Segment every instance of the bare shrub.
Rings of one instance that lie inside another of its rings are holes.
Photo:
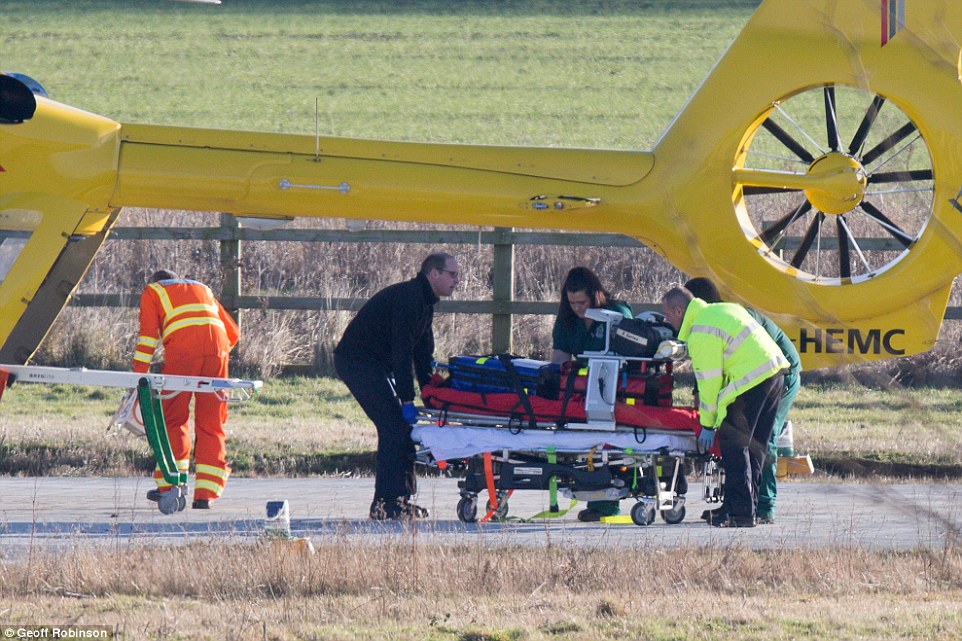
[[[369,297],[385,286],[413,277],[424,255],[439,249],[456,255],[462,266],[462,281],[454,298],[461,300],[491,300],[493,284],[493,249],[479,242],[475,244],[453,245],[358,242],[244,242],[240,259],[243,295],[269,297],[315,297],[329,301]],[[534,244],[515,247],[515,300],[557,302],[562,279],[570,268],[579,264],[593,268],[615,297],[632,302],[656,302],[667,285],[684,280],[686,276],[648,248],[552,246]],[[313,374],[333,374],[332,351],[354,313],[346,311],[287,311],[265,309],[243,311],[242,340],[234,355],[234,368],[266,377],[276,375],[292,364]],[[80,292],[124,293],[135,306],[148,274],[161,267],[208,283],[217,292],[221,290],[227,266],[222,265],[218,241],[171,240],[165,241],[109,240],[78,288]],[[126,310],[69,308],[58,322],[37,357],[37,362],[116,368],[127,367],[137,331],[135,308]],[[958,323],[946,323],[934,350],[914,357],[809,373],[809,380],[859,382],[876,386],[909,385],[958,385],[961,366],[956,352],[962,330]],[[491,352],[491,316],[470,314],[438,314],[435,326],[438,361],[454,355]],[[123,212],[118,226],[218,227],[221,215],[131,208]],[[513,318],[513,352],[543,359],[549,354],[552,315],[532,315]],[[408,229],[436,233],[445,229],[480,233],[480,228],[365,221],[366,229]],[[297,219],[287,224],[289,228],[338,229],[346,225],[342,219]],[[961,304],[962,294],[955,287],[949,304]]]

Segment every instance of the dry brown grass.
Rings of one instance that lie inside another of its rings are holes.
[[[929,551],[878,553],[860,549],[751,551],[740,547],[658,549],[644,545],[627,549],[496,546],[482,539],[458,545],[435,544],[429,536],[407,533],[370,546],[339,536],[317,543],[317,554],[307,558],[280,546],[234,543],[149,547],[119,543],[110,550],[81,548],[2,563],[0,582],[4,619],[18,624],[68,620],[125,627],[129,638],[220,639],[625,639],[749,639],[772,638],[815,639],[958,639],[962,633],[962,553],[955,547]]]
[[[325,298],[366,297],[392,283],[412,277],[425,254],[442,248],[460,258],[463,277],[455,298],[463,300],[490,300],[492,293],[492,251],[490,246],[381,243],[351,243],[245,242],[242,250],[243,290],[247,295],[306,296]],[[648,248],[629,249],[520,246],[516,249],[516,299],[555,302],[565,273],[574,265],[590,265],[617,297],[635,301],[657,300],[666,283],[678,281],[682,275]],[[286,364],[308,365],[314,373],[332,373],[331,351],[353,314],[346,312],[294,312],[245,310],[242,339],[234,358],[241,369],[266,377],[277,375]],[[147,276],[158,268],[169,267],[182,275],[204,281],[219,292],[224,276],[216,241],[107,241],[78,290],[85,293],[125,293],[137,301]],[[37,355],[38,363],[123,369],[129,366],[137,329],[136,308],[120,309],[67,308]],[[440,315],[436,321],[437,355],[490,352],[491,318],[477,314]],[[121,216],[118,226],[218,226],[218,215],[127,208]],[[551,316],[517,317],[514,334],[515,352],[537,356],[550,352]],[[290,227],[327,229],[344,227],[344,221],[337,219],[291,221]],[[368,229],[401,228],[438,230],[436,226],[367,221]],[[473,227],[449,227],[456,230],[480,231]]]
[[[246,242],[241,250],[244,294],[333,298],[367,297],[389,284],[412,277],[423,255],[439,248],[459,256],[464,277],[455,297],[462,300],[489,300],[492,292],[492,249],[485,245],[437,246],[433,244]],[[516,251],[516,300],[555,301],[566,270],[578,264],[593,268],[617,297],[633,301],[656,301],[668,284],[682,281],[686,277],[651,250],[595,247],[517,246]],[[353,315],[349,312],[306,312],[245,310],[242,340],[234,354],[235,371],[267,378],[294,364],[313,374],[333,374],[331,351]],[[220,289],[224,276],[216,241],[122,241],[108,241],[78,291],[124,293],[136,302],[148,274],[163,265]],[[136,309],[68,308],[54,327],[37,356],[38,363],[116,369],[128,369],[137,330]],[[962,323],[947,322],[933,351],[914,357],[819,372],[820,380],[863,383],[875,386],[957,386],[962,368],[957,353]],[[491,317],[467,314],[445,314],[436,318],[437,358],[457,354],[490,352]],[[514,352],[538,358],[549,354],[552,316],[521,316],[514,318]],[[218,226],[219,215],[130,208],[121,215],[120,226]],[[327,229],[344,227],[342,219],[294,220],[290,227]],[[403,228],[439,230],[436,226],[367,221],[368,229]],[[962,292],[956,286],[949,304],[962,304]],[[478,228],[449,227],[461,231]]]

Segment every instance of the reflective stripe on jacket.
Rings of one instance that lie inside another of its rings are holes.
[[[217,356],[226,357],[239,338],[237,325],[216,299],[209,287],[199,282],[190,280],[165,280],[147,285],[142,295],[140,306],[140,332],[134,359],[134,372],[147,372],[157,346],[163,342],[166,360],[174,360],[200,356]]]
[[[699,394],[700,423],[705,427],[717,428],[722,424],[730,404],[739,395],[790,366],[778,346],[759,323],[754,320],[742,306],[731,303],[708,304],[697,298],[690,301],[677,338],[687,343]]]

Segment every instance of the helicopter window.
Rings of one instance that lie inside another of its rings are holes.
[[[40,222],[42,217],[39,211],[28,209],[10,209],[0,212],[0,284],[1,286]]]
[[[29,239],[30,232],[6,231],[0,231],[0,283],[1,285]]]

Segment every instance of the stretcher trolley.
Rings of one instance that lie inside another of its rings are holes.
[[[0,364],[0,398],[6,387],[14,381],[34,383],[88,385],[125,388],[129,390],[111,423],[127,429],[138,436],[145,436],[152,450],[155,461],[166,482],[172,486],[172,490],[162,493],[157,506],[162,513],[169,514],[186,509],[187,473],[178,470],[166,430],[161,400],[167,396],[182,392],[213,393],[226,402],[244,401],[262,388],[262,382],[258,380],[172,375],[152,373],[143,374],[130,372]]]
[[[551,494],[549,513],[561,513],[556,494],[582,501],[636,499],[629,516],[636,525],[650,525],[658,515],[670,525],[684,520],[688,474],[694,470],[695,459],[711,459],[697,448],[698,416],[695,408],[671,406],[672,359],[621,356],[607,352],[583,355],[587,368],[565,367],[558,374],[558,383],[545,385],[545,372],[551,370],[549,364],[506,356],[474,358],[478,366],[504,373],[500,384],[495,374],[474,385],[463,383],[478,373],[464,372],[466,356],[450,360],[448,378],[437,377],[422,390],[424,420],[413,428],[412,437],[419,446],[419,459],[426,464],[445,466],[449,461],[465,462],[465,477],[458,482],[461,496],[456,513],[463,522],[507,517],[509,495],[516,490],[548,490]],[[716,474],[706,478],[706,500],[721,500],[720,480]],[[489,495],[485,511],[478,510],[478,496],[483,490]]]
[[[508,499],[514,490],[546,490],[553,493],[549,512],[561,513],[555,493],[577,500],[606,500],[637,499],[630,512],[631,520],[638,525],[650,525],[658,514],[669,524],[681,523],[686,513],[687,474],[691,471],[687,456],[696,449],[693,432],[679,433],[650,429],[608,431],[556,429],[536,429],[477,424],[477,416],[447,412],[439,424],[415,426],[413,437],[421,446],[422,461],[430,463],[461,459],[467,460],[466,476],[458,482],[461,498],[457,507],[458,518],[467,523],[479,519],[478,496],[483,490],[488,492],[487,513],[480,518],[505,518],[508,513]],[[441,418],[438,410],[426,410],[428,416]]]

